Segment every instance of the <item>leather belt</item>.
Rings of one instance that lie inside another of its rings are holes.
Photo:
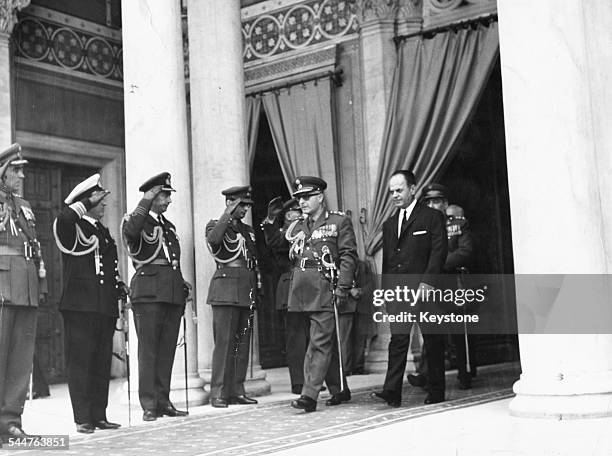
[[[301,258],[300,260],[295,263],[294,262],[294,267],[302,269],[317,269],[321,267],[321,265],[319,261],[313,259],[305,258]]]
[[[0,256],[19,256],[28,258],[25,254],[24,250],[11,247],[4,245],[0,245]]]
[[[247,268],[246,262],[244,260],[240,259],[236,259],[228,263],[217,263],[217,269],[228,268]]]
[[[150,262],[146,264],[150,265],[160,265],[171,266],[169,262],[165,259],[156,259]]]

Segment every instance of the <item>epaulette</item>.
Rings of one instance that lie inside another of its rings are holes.
[[[344,212],[340,211],[329,211],[329,214],[339,215],[341,216],[345,216],[348,215]]]

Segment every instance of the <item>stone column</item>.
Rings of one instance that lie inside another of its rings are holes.
[[[10,35],[17,21],[16,12],[29,5],[30,0],[0,0],[0,150],[6,148],[13,142],[12,89],[12,61],[10,41]]]
[[[515,271],[519,274],[608,274],[612,268],[612,197],[608,180],[612,173],[612,132],[608,126],[612,115],[612,89],[607,76],[612,72],[612,36],[609,31],[612,15],[612,5],[606,2],[559,2],[555,0],[498,0],[505,123]],[[510,404],[511,415],[549,417],[556,419],[612,415],[612,334],[521,334],[519,338],[522,369],[521,379],[513,386],[517,395]],[[519,326],[520,333],[528,328]]]
[[[361,0],[357,3],[360,22],[360,41],[362,78],[363,126],[364,142],[367,160],[366,167],[367,185],[370,204],[374,193],[386,114],[393,73],[396,62],[396,48],[394,43],[396,18],[399,7],[399,0]],[[366,370],[370,372],[385,372],[387,367],[387,349],[390,338],[389,326],[385,323],[377,325],[377,339],[370,347],[366,361]],[[380,253],[375,257],[378,273],[381,269],[382,257]]]
[[[198,370],[203,379],[210,382],[213,346],[212,333],[212,310],[206,303],[208,285],[215,270],[215,264],[206,244],[205,227],[210,219],[218,219],[225,208],[225,201],[220,191],[232,185],[246,185],[250,182],[246,151],[245,112],[245,95],[242,50],[242,36],[239,0],[189,0],[188,5],[188,23],[190,78],[191,124],[193,155],[194,194],[200,196],[194,200],[194,219],[198,307],[200,317]],[[260,369],[257,343],[253,351],[254,376],[245,385],[248,394],[259,395],[268,393],[271,387],[265,380],[265,373]]]
[[[127,208],[131,211],[143,195],[137,189],[147,178],[163,171],[171,172],[173,187],[178,191],[173,194],[167,216],[177,227],[182,249],[181,268],[186,281],[194,284],[193,227],[190,159],[187,130],[186,103],[180,9],[180,3],[174,1],[141,0],[122,2],[123,32],[126,171]],[[204,403],[203,382],[197,374],[197,337],[189,303],[186,310],[188,353],[187,358],[188,364],[187,375],[189,400],[190,406]],[[185,405],[185,393],[184,354],[181,346],[177,349],[172,378],[171,400],[178,405]],[[137,359],[136,337],[131,337],[131,359]],[[137,385],[136,369],[132,368],[132,385]],[[182,327],[179,341],[184,334]]]

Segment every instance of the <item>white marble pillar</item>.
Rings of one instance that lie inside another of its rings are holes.
[[[12,64],[10,40],[12,31],[17,21],[16,12],[29,5],[30,0],[0,0],[0,150],[7,148],[13,141],[13,118],[12,114],[13,110],[12,101]]]
[[[212,334],[212,310],[206,303],[208,285],[215,270],[215,264],[206,244],[205,227],[209,220],[219,218],[225,207],[225,200],[221,193],[223,189],[235,185],[247,185],[250,181],[246,150],[245,115],[245,99],[240,8],[240,0],[189,0],[188,5],[188,25],[190,76],[191,126],[193,154],[193,172],[194,194],[199,196],[194,201],[194,219],[198,307],[200,318],[199,330],[198,363],[199,373],[206,381],[210,381],[213,345]],[[259,395],[268,393],[271,387],[265,380],[265,375],[259,364],[257,343],[253,352],[254,375],[245,385],[248,394]]]
[[[358,3],[360,20],[360,42],[362,77],[363,127],[364,141],[367,160],[366,165],[367,186],[370,204],[373,197],[380,157],[380,152],[387,108],[393,73],[396,62],[395,31],[395,24],[399,6],[398,0],[379,0],[369,1],[362,0]],[[389,325],[385,324],[377,324],[377,338],[370,347],[366,361],[366,370],[370,372],[385,372],[387,367],[388,345],[390,338]],[[378,273],[381,269],[382,257],[380,253],[375,257]]]
[[[560,2],[556,0],[498,0],[504,108],[515,271],[519,274],[569,273],[574,274],[605,274],[610,272],[612,264],[612,196],[609,185],[612,170],[611,151],[612,88],[608,80],[612,70],[612,35],[608,32],[612,19],[612,4],[605,2]],[[510,413],[520,416],[551,417],[557,419],[612,415],[612,335],[608,334],[521,334],[519,338],[522,369],[521,379],[514,385],[516,396],[510,404]]]
[[[193,223],[190,160],[188,141],[180,2],[176,1],[141,0],[122,2],[123,34],[125,131],[127,210],[134,208],[143,195],[137,189],[146,179],[165,170],[172,174],[172,185],[178,191],[172,194],[172,202],[166,215],[177,227],[182,252],[181,267],[185,279],[193,284],[195,276],[194,272]],[[189,303],[186,312],[188,352],[187,382],[190,406],[204,403],[203,382],[197,374],[197,333],[191,315]],[[182,347],[177,349],[172,378],[171,400],[177,405],[185,406],[184,352]],[[136,359],[137,348],[135,336],[131,340],[131,359]],[[132,368],[132,385],[137,385],[136,369]],[[181,326],[180,340],[184,334]]]

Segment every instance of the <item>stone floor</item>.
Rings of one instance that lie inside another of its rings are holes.
[[[398,454],[421,454],[405,452],[411,447],[418,444],[418,440],[407,439],[414,423],[423,420],[433,420],[433,426],[419,437],[438,435],[434,440],[438,445],[453,445],[446,437],[462,429],[465,423],[457,423],[448,429],[441,428],[434,423],[443,416],[462,410],[470,410],[484,406],[479,404],[498,404],[512,395],[511,385],[518,377],[518,367],[515,363],[480,368],[471,390],[465,391],[456,389],[456,371],[447,373],[447,402],[428,406],[422,404],[425,394],[423,389],[406,386],[402,408],[394,409],[370,398],[370,392],[382,384],[383,374],[349,377],[353,398],[349,403],[334,407],[324,406],[325,394],[320,398],[317,412],[308,414],[289,407],[289,401],[297,396],[290,394],[286,369],[274,369],[266,372],[274,393],[262,399],[257,406],[231,406],[227,409],[214,409],[208,405],[192,408],[188,418],[163,418],[151,423],[142,423],[140,409],[135,405],[132,410],[132,427],[127,427],[127,406],[121,404],[122,390],[120,382],[113,382],[108,414],[109,420],[121,422],[124,426],[117,431],[98,431],[91,435],[75,434],[70,407],[65,384],[52,386],[51,398],[30,401],[26,406],[23,425],[28,432],[43,434],[70,434],[70,449],[55,451],[50,454],[94,455],[103,454],[107,456],[135,454],[160,455],[172,454],[187,455],[228,455],[261,454],[279,451],[289,454],[305,453],[311,447],[320,449],[307,454],[330,454],[340,441],[354,454],[373,454],[396,443],[405,443]],[[386,434],[389,427],[396,427],[397,437],[387,437],[377,442],[379,433]],[[11,451],[11,454],[37,454],[41,451]],[[375,433],[356,448],[354,443],[363,441],[363,434]],[[499,408],[498,414],[508,416],[507,409]],[[471,441],[468,437],[463,443]]]

